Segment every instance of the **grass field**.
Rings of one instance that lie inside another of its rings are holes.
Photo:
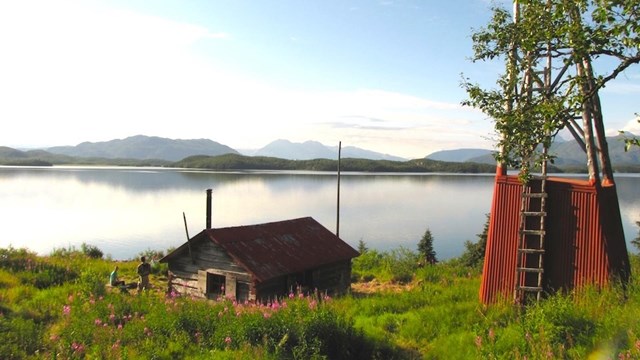
[[[152,291],[122,293],[104,285],[115,263],[84,250],[62,250],[48,256],[38,256],[24,249],[0,249],[0,359],[42,358],[49,359],[131,359],[144,358],[167,359],[184,358],[207,359],[543,359],[640,359],[640,258],[631,254],[633,275],[626,289],[616,285],[600,289],[588,288],[569,294],[557,294],[522,310],[507,302],[486,306],[478,301],[480,274],[478,267],[466,267],[457,259],[417,268],[413,251],[401,249],[386,252],[368,251],[353,262],[354,281],[351,295],[339,298],[293,294],[268,304],[238,304],[230,300],[208,302],[166,294],[166,270],[157,264],[153,266]],[[135,261],[118,262],[121,276],[128,282],[135,281]]]

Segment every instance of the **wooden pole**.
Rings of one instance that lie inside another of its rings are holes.
[[[337,208],[336,212],[337,216],[336,221],[336,236],[339,237],[340,219],[340,190],[341,168],[341,141],[339,141],[338,154],[337,178]]]
[[[188,249],[190,258],[191,258],[193,264],[195,264],[195,260],[193,256],[192,251],[190,244],[190,239],[188,231],[187,221],[185,213],[183,211],[183,217],[185,229],[187,240]]]

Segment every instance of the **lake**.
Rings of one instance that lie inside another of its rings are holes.
[[[79,246],[84,243],[96,246],[115,259],[129,259],[146,250],[163,250],[180,245],[186,241],[183,211],[186,215],[190,237],[199,232],[205,227],[206,189],[213,188],[212,227],[238,226],[310,216],[332,231],[336,230],[337,179],[335,174],[316,172],[275,172],[257,171],[225,172],[159,168],[95,167],[57,167],[0,167],[0,247],[25,247],[44,255],[56,248]],[[491,202],[495,175],[429,174],[391,174],[343,173],[341,178],[340,237],[356,248],[361,239],[370,249],[389,250],[402,246],[414,250],[426,229],[430,229],[438,258],[447,259],[462,254],[465,240],[476,241],[484,226]],[[616,181],[627,243],[639,234],[635,222],[640,220],[640,175],[617,175]]]

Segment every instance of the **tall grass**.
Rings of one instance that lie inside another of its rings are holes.
[[[354,273],[361,281],[376,279],[378,284],[395,284],[372,293],[358,292],[356,283],[352,294],[339,298],[293,294],[268,304],[239,304],[228,299],[215,302],[199,300],[164,293],[165,285],[162,274],[151,275],[156,291],[125,294],[104,287],[114,262],[79,252],[68,252],[40,258],[24,249],[0,249],[0,359],[46,358],[78,359],[87,358],[118,359],[148,358],[163,359],[185,358],[256,359],[446,359],[583,359],[592,356],[625,359],[640,358],[640,284],[638,271],[640,259],[632,254],[632,281],[625,286],[587,287],[568,293],[554,295],[524,309],[516,308],[508,301],[486,306],[478,301],[479,271],[455,260],[419,267],[412,252],[405,249],[388,252],[365,251],[365,256],[354,262]],[[118,263],[126,281],[135,280],[136,261]],[[45,287],[39,278],[47,269],[53,269]]]

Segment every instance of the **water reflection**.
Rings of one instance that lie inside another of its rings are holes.
[[[27,247],[44,255],[57,247],[78,246],[83,242],[97,246],[117,259],[129,258],[146,249],[164,249],[182,244],[185,240],[182,212],[187,214],[191,236],[203,229],[205,220],[205,188],[213,188],[213,227],[234,226],[311,216],[334,232],[336,225],[336,179],[334,174],[299,172],[216,172],[175,169],[89,168],[50,168],[0,168],[0,214],[4,224],[0,231],[0,246]],[[428,226],[435,238],[434,246],[439,257],[444,259],[460,255],[465,240],[475,241],[483,226],[490,208],[493,189],[493,175],[470,175],[362,174],[347,173],[342,177],[340,235],[354,247],[362,239],[370,247],[384,250],[400,246],[415,249],[418,241]],[[640,216],[639,177],[618,177],[617,181],[627,241],[638,233],[634,223]]]

